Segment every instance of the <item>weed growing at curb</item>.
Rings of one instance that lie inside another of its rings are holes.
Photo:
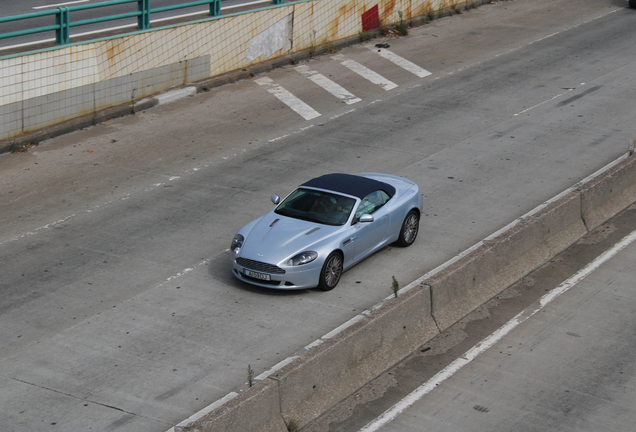
[[[297,432],[299,429],[300,425],[300,421],[296,420],[298,419],[289,419],[286,424],[287,430],[289,432]]]
[[[325,45],[325,52],[329,54],[333,54],[333,53],[337,52],[337,50],[336,45],[332,42],[330,42]]]
[[[431,7],[429,7],[427,12],[427,16],[429,21],[433,21],[435,18],[435,13],[433,8]]]
[[[254,386],[253,385],[254,372],[251,367],[251,365],[248,365],[247,371],[248,385],[250,387]]]
[[[398,296],[399,287],[399,283],[398,282],[394,276],[392,276],[392,288],[395,298],[399,297]]]
[[[362,42],[369,40],[373,37],[373,34],[371,32],[365,31],[361,31],[357,34],[359,34],[360,40]]]
[[[407,23],[403,19],[403,11],[398,11],[399,21],[389,25],[383,24],[380,25],[379,28],[380,35],[385,36],[404,36],[408,35],[409,27]]]
[[[444,7],[443,3],[440,3],[438,10],[437,18],[443,18],[444,16]]]
[[[404,36],[408,35],[408,27],[406,23],[404,22],[403,17],[404,16],[403,11],[398,11],[399,18],[400,18],[399,22],[398,22],[394,24],[394,28],[400,35]]]
[[[404,23],[396,23],[394,26],[394,27],[396,31],[399,35],[404,36],[408,35],[408,26]]]

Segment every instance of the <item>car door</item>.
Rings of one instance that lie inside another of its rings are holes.
[[[385,205],[389,198],[387,194],[382,191],[376,191],[363,199],[358,206],[354,219],[355,224],[353,225],[355,235],[354,248],[354,261],[359,261],[382,246],[386,238],[390,221],[390,212],[388,206]],[[360,217],[365,214],[371,214],[374,219],[372,222],[361,222]]]

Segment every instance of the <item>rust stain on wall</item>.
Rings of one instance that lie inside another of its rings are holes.
[[[390,0],[384,4],[383,16],[381,17],[381,21],[383,21],[390,17],[394,12],[396,1],[397,0]]]
[[[417,7],[416,5],[415,11],[413,16],[422,16],[426,15],[429,9],[431,9],[431,5],[430,1],[418,5]]]
[[[338,39],[338,28],[340,20],[340,17],[338,16],[330,23],[329,30],[329,35],[327,36],[327,40],[334,40]]]
[[[120,55],[121,53],[121,44],[111,40],[112,41],[108,41],[107,48],[107,56],[109,63],[110,67],[114,67],[116,64],[116,57]]]
[[[413,17],[412,12],[412,0],[408,0],[410,1],[406,2],[406,6],[404,10],[404,19],[410,19]]]
[[[358,0],[352,0],[339,7],[338,15],[330,24],[330,30],[328,40],[336,40],[342,37],[339,33],[339,28],[340,22],[346,23],[347,19],[357,19]]]
[[[339,12],[340,16],[343,17],[341,16],[353,15],[356,11],[358,7],[358,3],[357,0],[353,0],[340,7]]]

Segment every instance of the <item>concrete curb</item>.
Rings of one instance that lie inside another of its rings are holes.
[[[154,98],[148,98],[129,104],[120,105],[75,118],[46,128],[35,131],[22,134],[6,140],[0,141],[0,154],[4,153],[8,153],[18,149],[23,148],[31,144],[36,144],[42,141],[88,127],[93,126],[110,119],[121,117],[148,109],[158,104],[158,100]]]
[[[524,276],[559,254],[587,233],[636,201],[636,158],[626,154],[598,171],[402,289],[397,298],[389,297],[311,344],[296,356],[291,357],[258,377],[256,385],[239,394],[232,393],[222,400],[169,431],[259,431],[286,432],[288,423],[295,422],[299,428],[309,423],[403,359],[416,349]]]
[[[186,87],[173,90],[158,95],[154,97],[159,105],[172,102],[180,99],[185,97],[193,95],[197,93],[197,88],[193,86],[188,86],[190,87]]]
[[[581,208],[583,221],[590,230],[600,225],[614,215],[631,204],[636,193],[636,158],[624,156],[624,162],[614,165],[604,172],[592,178],[587,182],[579,187],[581,198]]]

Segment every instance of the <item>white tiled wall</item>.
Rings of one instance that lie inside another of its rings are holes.
[[[0,59],[0,140],[60,122],[86,113],[88,107],[94,103],[97,110],[129,101],[134,88],[136,98],[144,97],[148,91],[157,92],[185,83],[185,74],[175,85],[175,75],[164,70],[157,75],[153,70],[204,57],[209,60],[208,78],[265,60],[262,55],[248,63],[246,53],[251,39],[288,15],[294,14],[292,52],[306,49],[311,46],[356,35],[361,29],[361,15],[375,5],[379,6],[381,23],[398,21],[398,11],[403,11],[405,19],[425,14],[429,8],[436,10],[444,0],[315,0],[255,12],[218,18],[205,22],[179,26],[101,41],[64,47],[17,57]],[[115,79],[133,76],[139,81],[123,85]],[[140,85],[149,80],[154,82],[143,90]],[[113,87],[109,89],[104,88],[103,83],[111,83]],[[204,79],[198,66],[197,79]],[[281,48],[272,57],[285,54]],[[23,112],[30,117],[21,119]],[[58,95],[52,98],[44,98],[48,95]],[[101,93],[95,97],[97,87]]]

